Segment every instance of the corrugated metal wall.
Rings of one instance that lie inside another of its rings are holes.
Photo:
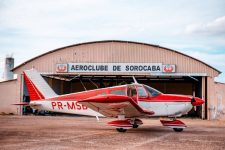
[[[211,103],[210,111],[212,111],[212,113],[210,114],[212,114],[210,119],[225,119],[225,84],[223,83],[217,83],[213,84],[215,85],[215,92],[213,101]]]
[[[0,108],[0,114],[5,114],[3,113],[7,114],[11,113],[15,114],[19,114],[20,108],[19,110],[18,106],[14,106],[11,104],[19,103],[16,92],[17,84],[18,83],[17,80],[9,80],[11,81],[1,82],[0,83],[0,103],[1,101]]]
[[[55,73],[55,68],[57,63],[69,63],[73,62],[86,63],[90,62],[91,63],[103,62],[110,63],[155,63],[172,64],[176,64],[177,67],[176,72],[181,73],[206,73],[207,77],[203,77],[203,80],[207,80],[207,91],[205,91],[205,87],[202,88],[203,94],[203,99],[206,92],[207,92],[207,97],[208,102],[206,107],[211,109],[210,105],[211,107],[215,106],[214,102],[216,97],[215,92],[214,77],[218,75],[219,72],[203,63],[192,58],[171,50],[166,49],[161,47],[135,43],[125,42],[107,41],[109,42],[96,42],[77,45],[72,46],[63,48],[50,52],[28,62],[15,69],[14,73],[18,74],[18,83],[16,87],[17,91],[16,96],[16,100],[21,99],[21,75],[23,70],[34,68],[40,72]],[[208,112],[208,119],[213,117],[211,114],[212,111],[208,109],[206,110],[202,110]],[[203,81],[203,86],[206,84]],[[96,72],[91,74],[97,74]]]
[[[211,76],[213,77],[218,75],[217,71],[200,62],[196,60],[176,52],[159,47],[141,44],[121,42],[104,42],[102,43],[95,43],[80,45],[72,47],[69,47],[49,53],[31,61],[14,70],[14,73],[21,74],[22,70],[27,69],[31,69],[32,67],[36,68],[39,72],[48,72],[55,73],[55,64],[57,63],[80,62],[80,63],[87,62],[100,62],[114,63],[118,62],[125,63],[154,63],[173,64],[177,64],[177,73],[207,73],[207,76]]]
[[[225,119],[225,85],[224,83],[220,83],[214,82],[214,79],[210,77],[207,78],[208,85],[207,96],[208,102],[207,106],[208,110],[208,118],[206,118],[210,120],[214,119],[218,119],[223,118]]]

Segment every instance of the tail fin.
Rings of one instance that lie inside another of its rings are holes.
[[[28,70],[24,71],[24,79],[30,96],[30,100],[40,100],[52,97],[57,96],[57,95],[51,88],[48,84],[43,78],[36,70],[32,69],[30,70]]]

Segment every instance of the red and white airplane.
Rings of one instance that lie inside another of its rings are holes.
[[[185,124],[176,118],[188,113],[192,108],[194,106],[198,106],[203,104],[205,101],[197,97],[188,96],[180,95],[164,94],[160,92],[155,89],[143,84],[138,84],[134,78],[135,83],[131,84],[86,91],[81,92],[62,95],[57,95],[37,71],[33,69],[24,71],[24,77],[25,81],[30,97],[30,104],[22,103],[22,105],[28,105],[35,109],[40,110],[44,110],[53,112],[57,112],[75,114],[94,116],[104,116],[108,117],[117,118],[117,120],[112,121],[107,124],[114,127],[120,132],[124,132],[128,129],[132,128],[136,128],[144,123],[138,118],[158,116],[171,117],[174,119],[172,120],[160,120],[163,125],[171,128],[178,132],[182,131],[186,126]]]

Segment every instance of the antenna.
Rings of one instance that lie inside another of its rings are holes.
[[[78,75],[68,80],[71,81],[76,78],[78,77],[79,79],[80,75],[79,73]]]
[[[81,79],[79,78],[80,81],[82,85],[85,90],[86,92],[87,90]]]
[[[138,83],[135,77],[133,75],[132,77],[134,81],[134,83],[138,84]]]
[[[89,78],[89,80],[95,87],[96,85],[97,90],[98,89],[98,85],[96,84]]]

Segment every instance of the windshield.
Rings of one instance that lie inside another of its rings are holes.
[[[162,93],[157,90],[146,85],[144,85],[146,89],[150,94],[150,95],[154,97],[155,96],[157,96]]]
[[[147,97],[148,96],[145,90],[142,86],[137,86],[137,90],[139,98],[140,97]]]

